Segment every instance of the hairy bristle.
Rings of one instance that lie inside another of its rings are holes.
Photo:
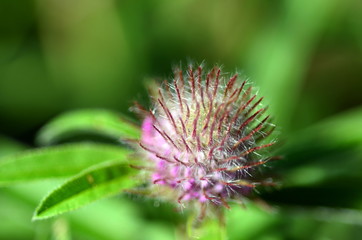
[[[195,68],[190,67],[184,72],[176,69],[174,79],[160,88],[154,102],[154,107],[153,111],[147,111],[136,104],[136,108],[146,116],[142,127],[143,133],[140,145],[152,164],[152,182],[157,185],[176,190],[175,200],[181,204],[191,201],[200,202],[203,207],[210,203],[223,206],[229,208],[228,201],[243,196],[249,196],[255,187],[265,182],[253,178],[256,169],[266,164],[272,158],[268,156],[267,148],[271,147],[276,141],[265,139],[273,133],[275,127],[265,113],[268,107],[262,106],[263,98],[258,98],[249,82],[245,81],[239,82],[238,73],[227,77],[218,66],[207,72],[201,65]]]

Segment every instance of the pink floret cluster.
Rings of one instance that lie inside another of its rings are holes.
[[[189,163],[195,161],[190,159],[194,155],[183,152],[180,152],[167,142],[154,128],[154,122],[151,117],[147,117],[144,121],[142,127],[143,132],[142,139],[143,148],[149,148],[148,156],[154,163],[155,170],[152,174],[152,181],[154,184],[165,185],[175,189],[179,190],[183,193],[178,197],[178,201],[186,201],[194,199],[203,202],[213,200],[213,196],[218,196],[227,197],[227,192],[224,185],[220,183],[222,178],[221,172],[214,172],[211,177],[208,171],[208,167],[201,163],[196,164],[194,163],[190,165]],[[168,161],[164,156],[174,161]]]

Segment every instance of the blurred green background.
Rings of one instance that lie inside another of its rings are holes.
[[[0,5],[0,134],[17,142],[5,141],[12,148],[3,148],[2,156],[25,145],[34,146],[34,137],[39,128],[55,116],[68,110],[83,108],[104,108],[130,114],[128,110],[134,100],[148,104],[144,82],[152,78],[166,79],[172,76],[172,66],[181,64],[185,66],[191,61],[198,63],[205,61],[207,67],[222,63],[224,71],[238,71],[257,85],[269,104],[284,139],[348,110],[360,109],[362,102],[362,2],[358,0],[279,0],[275,1],[257,0],[89,0],[35,0],[31,1],[1,0]],[[69,239],[67,234],[62,234],[62,230],[75,232],[74,239],[173,239],[175,235],[168,220],[175,217],[167,211],[153,210],[154,201],[139,200],[140,203],[123,199],[111,199],[97,203],[70,216],[69,222],[61,219],[37,223],[30,223],[32,211],[41,196],[49,190],[49,185],[44,185],[26,185],[0,191],[0,239]],[[230,225],[230,239],[362,239],[361,190],[360,183],[352,180],[347,184],[355,194],[353,202],[330,203],[328,199],[310,199],[314,194],[297,196],[309,205],[337,207],[334,211],[294,209],[278,216],[252,208],[248,212],[236,211],[230,217],[234,223]],[[305,153],[304,148],[290,154],[303,159],[310,159],[319,154],[329,157],[319,163],[322,167],[329,166],[329,158],[342,153],[334,146],[345,147],[336,143],[330,151],[315,149]],[[344,138],[354,132],[361,133],[362,117],[347,128],[349,132],[341,132],[333,137]],[[268,196],[273,203],[301,203],[282,195],[278,196]],[[351,156],[344,152],[340,159],[351,158],[360,160],[362,156],[360,142],[354,141],[359,150]],[[302,169],[297,173],[306,178],[313,178],[320,173]],[[337,190],[333,188],[337,200],[345,189],[344,184]],[[351,212],[341,211],[339,207],[355,209]],[[150,206],[146,210],[139,208],[145,202]],[[138,229],[144,229],[144,235],[137,235]],[[317,133],[311,130],[304,137]],[[354,174],[361,180],[362,172]],[[240,229],[236,226],[234,221],[240,221]],[[296,167],[298,163],[284,166]],[[337,218],[336,222],[326,220]],[[335,169],[342,165],[335,164]]]

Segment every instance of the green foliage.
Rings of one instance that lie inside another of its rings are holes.
[[[116,160],[126,162],[131,159],[129,157],[130,151],[119,147],[107,145],[86,143],[80,144],[73,144],[29,150],[19,153],[7,156],[0,160],[0,186],[9,185],[22,182],[52,178],[67,177],[71,176],[95,164],[111,160]]]
[[[131,168],[125,162],[116,162],[106,162],[92,167],[84,171],[72,178],[50,193],[40,204],[36,211],[33,219],[36,220],[48,218],[73,210],[99,199],[120,193],[125,189],[128,189],[134,187],[139,183],[133,176],[136,170]]]
[[[26,149],[26,146],[15,141],[7,138],[0,135],[0,159],[3,159],[4,156],[18,152]]]
[[[216,218],[216,217],[208,219],[208,218],[203,220],[202,222],[197,222],[197,216],[191,214],[188,220],[186,225],[187,231],[187,237],[190,237],[194,239],[207,240],[207,239],[220,240],[224,240],[228,239],[228,235],[226,229],[225,223],[221,222],[225,219]]]
[[[304,72],[309,62],[316,43],[323,31],[320,31],[330,24],[330,19],[334,17],[333,13],[339,7],[339,1],[335,0],[318,0],[314,1],[304,1],[303,3],[296,1],[286,1],[284,6],[288,12],[282,26],[273,28],[265,28],[260,34],[253,46],[246,60],[254,79],[257,81],[263,94],[268,98],[273,107],[270,109],[277,118],[278,123],[282,125],[285,131],[289,131],[292,116],[296,110],[295,108],[298,102],[302,83],[304,79]]]
[[[294,134],[294,137],[290,139],[290,141],[284,150],[288,152],[293,149],[309,148],[313,145],[322,145],[326,147],[349,147],[360,146],[362,142],[362,128],[360,127],[362,116],[362,108],[356,108],[351,110],[343,112],[342,114],[336,115],[327,119],[302,130]]]
[[[140,130],[134,124],[127,121],[120,115],[110,111],[102,110],[80,110],[76,111],[70,112],[57,117],[43,127],[38,134],[37,141],[40,145],[48,145],[56,143],[66,137],[70,137],[82,133],[90,133],[102,135],[118,140],[125,139],[138,139],[140,135]]]
[[[147,240],[172,239],[173,235],[172,226],[154,218],[154,221],[150,222],[143,217],[143,200],[139,201],[134,201],[129,197],[119,197],[107,198],[95,202],[88,206],[58,217],[42,221],[35,221],[31,222],[35,207],[39,204],[39,200],[60,182],[50,180],[48,181],[34,182],[17,185],[10,188],[2,189],[1,193],[0,202],[1,206],[7,206],[0,208],[0,217],[3,221],[0,225],[0,239],[41,239],[51,239],[57,235],[59,231],[59,222],[67,224],[67,230],[73,239],[88,239],[92,240],[99,239],[115,240],[144,239],[147,237]],[[159,208],[155,208],[152,203],[152,207],[159,213]],[[155,214],[152,216],[156,217],[159,215]],[[172,211],[169,211],[171,216]]]
[[[362,132],[359,126],[362,118],[362,108],[355,109],[330,118],[292,135],[290,139],[279,151],[284,154],[284,159],[278,162],[273,162],[271,170],[274,175],[279,175],[283,183],[281,190],[273,193],[265,193],[264,197],[271,201],[275,201],[283,204],[320,206],[320,205],[339,208],[360,208],[360,202],[355,199],[361,199],[362,195],[360,191],[356,191],[362,183],[362,147]],[[340,193],[337,198],[335,193]]]
[[[362,109],[358,108],[321,122],[302,131],[296,134],[280,151],[284,152],[287,161],[276,166],[280,171],[284,171],[285,181],[285,186],[292,186],[313,185],[333,179],[354,177],[356,184],[362,181],[362,176],[359,174],[362,169],[362,165],[360,162],[362,155],[362,129],[358,127],[360,125],[362,117]],[[313,176],[308,178],[303,177],[302,175]],[[341,161],[343,161],[343,168],[341,168]]]

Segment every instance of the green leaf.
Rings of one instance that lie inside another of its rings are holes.
[[[326,146],[334,147],[339,146],[345,146],[358,145],[362,144],[362,130],[361,126],[362,118],[362,108],[357,108],[337,115],[310,127],[304,130],[293,138],[297,144],[306,143],[312,144],[313,142],[318,144],[322,144]]]
[[[87,170],[74,177],[49,194],[40,204],[36,211],[33,219],[36,220],[43,219],[58,215],[78,208],[99,199],[120,193],[122,190],[133,187],[138,184],[139,181],[132,177],[137,171],[126,164],[122,162],[116,162],[112,161],[110,162],[102,163]]]
[[[140,128],[128,121],[120,115],[110,111],[102,110],[78,110],[63,114],[57,117],[41,129],[37,137],[37,142],[41,145],[47,145],[56,143],[64,138],[82,133],[100,134],[117,140],[122,139],[139,139],[140,135]]]
[[[281,152],[286,158],[282,160],[273,162],[273,168],[270,169],[278,175],[282,176],[282,190],[275,192],[263,193],[263,198],[271,201],[288,204],[337,207],[350,208],[359,208],[359,199],[362,199],[362,195],[361,191],[355,191],[362,185],[362,178],[361,174],[362,170],[362,130],[360,127],[362,119],[362,108],[357,108],[319,123],[294,135],[285,145]],[[341,193],[336,197],[336,193]]]
[[[287,160],[278,162],[277,167],[283,169],[292,169],[298,166],[304,167],[308,164],[319,164],[321,159],[325,159],[326,165],[331,165],[332,159],[340,163],[340,159],[344,157],[347,161],[351,156],[346,157],[342,155],[352,152],[356,153],[359,158],[360,154],[360,147],[362,144],[362,128],[360,126],[362,119],[362,108],[358,108],[353,110],[343,113],[316,124],[295,134],[289,138],[285,145],[280,149],[280,153],[285,156]],[[338,159],[337,155],[341,155]]]
[[[29,150],[21,153],[8,156],[3,159],[5,160],[0,160],[0,185],[7,185],[27,181],[70,176],[78,173],[88,167],[105,161],[113,160],[126,161],[131,151],[115,146],[99,144],[82,143],[84,144],[77,144],[65,145],[54,147],[50,147],[33,150]]]
[[[22,145],[22,144],[15,141],[6,137],[0,135],[0,156],[1,158],[7,155],[9,155],[23,150],[26,149],[26,146]]]
[[[86,207],[62,216],[61,217],[68,220],[73,239],[91,239],[114,240],[144,239],[143,236],[147,236],[147,240],[173,239],[175,235],[173,229],[177,224],[176,222],[158,218],[159,214],[163,215],[167,213],[171,219],[181,217],[186,215],[176,213],[171,205],[166,209],[162,208],[165,204],[161,203],[159,207],[154,207],[154,200],[149,199],[132,197],[109,197],[93,203]],[[7,206],[5,207],[0,207],[0,239],[39,239],[34,237],[35,232],[40,230],[50,233],[45,236],[42,234],[40,239],[51,239],[50,231],[53,221],[39,221],[33,222],[29,221],[34,215],[34,210],[35,206],[39,205],[39,200],[49,193],[49,189],[53,189],[64,182],[65,181],[53,180],[27,183],[0,189],[0,206]],[[147,209],[152,207],[155,211],[149,214]],[[149,219],[153,219],[152,223]],[[144,207],[146,204],[146,211]]]

